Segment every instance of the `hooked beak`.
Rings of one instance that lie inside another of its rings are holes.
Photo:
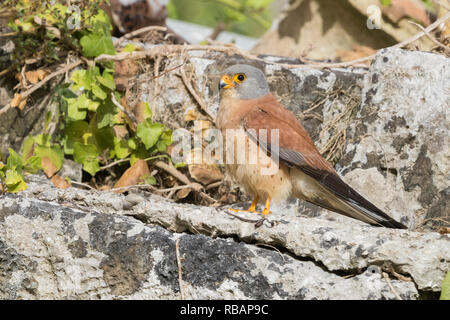
[[[219,90],[223,89],[227,89],[235,87],[234,86],[233,81],[231,79],[228,75],[224,75],[221,79],[219,83]]]

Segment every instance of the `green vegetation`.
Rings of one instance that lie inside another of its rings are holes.
[[[272,17],[267,7],[274,1],[272,0],[175,0],[171,0],[168,7],[169,17],[174,19],[183,20],[202,25],[205,25],[214,28],[220,23],[224,23],[226,30],[250,36],[257,37],[261,36],[271,25]]]
[[[450,300],[450,271],[448,271],[445,277],[442,282],[442,286],[440,300]]]
[[[159,153],[164,153],[172,142],[172,132],[161,124],[152,121],[152,113],[148,104],[141,103],[145,120],[137,126],[118,106],[122,94],[116,90],[114,79],[114,64],[110,62],[95,63],[92,59],[102,54],[116,54],[110,33],[112,27],[108,17],[99,7],[101,0],[85,0],[78,2],[79,12],[57,2],[39,2],[28,0],[7,0],[4,5],[14,5],[16,10],[16,18],[8,24],[18,34],[14,38],[15,50],[11,58],[16,61],[17,71],[21,69],[27,59],[38,59],[37,67],[43,68],[50,64],[57,64],[61,61],[59,68],[64,67],[68,51],[75,52],[74,56],[83,57],[87,62],[85,67],[81,67],[73,72],[69,82],[55,86],[51,89],[52,99],[61,106],[56,114],[47,113],[44,133],[29,137],[24,141],[21,157],[12,148],[6,164],[0,162],[0,175],[1,191],[16,192],[27,188],[23,177],[24,172],[34,173],[41,169],[50,177],[61,169],[64,157],[68,157],[83,165],[83,170],[93,176],[101,170],[101,165],[129,157],[132,165],[137,159],[147,159]],[[54,142],[48,130],[51,121],[59,123],[59,127]],[[122,134],[118,136],[114,129],[121,129]]]

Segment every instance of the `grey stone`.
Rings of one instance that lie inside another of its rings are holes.
[[[5,299],[179,299],[180,293],[175,246],[175,240],[179,240],[179,252],[182,258],[183,292],[188,299],[396,299],[395,294],[381,275],[368,269],[349,278],[330,272],[314,261],[302,261],[284,253],[223,238],[213,239],[204,235],[171,232],[158,226],[146,224],[130,216],[118,215],[112,211],[104,214],[106,198],[99,197],[97,192],[80,191],[72,188],[62,190],[53,188],[44,180],[40,182],[54,193],[52,200],[38,200],[46,194],[33,192],[41,178],[35,178],[28,191],[20,196],[8,194],[0,196],[0,298]],[[391,283],[396,293],[405,299],[418,299],[418,292],[413,283],[391,279]],[[151,199],[140,203],[164,205],[170,211],[173,204],[167,201]],[[69,208],[66,202],[53,200],[60,199],[64,194],[78,208]],[[111,198],[125,198],[121,195],[106,193]],[[77,205],[77,200],[86,202],[84,207]],[[84,196],[76,197],[75,193],[81,192]],[[193,210],[190,214],[195,216],[198,212]],[[222,217],[227,216],[217,211]]]

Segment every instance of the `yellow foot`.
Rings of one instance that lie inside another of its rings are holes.
[[[228,209],[236,213],[239,212],[244,212],[259,213],[256,210],[256,206],[259,200],[259,198],[257,197],[255,197],[251,205],[248,210],[243,210],[230,208]]]
[[[264,209],[261,213],[263,215],[267,215],[271,213],[270,209],[269,211],[270,207],[270,204],[271,200],[269,196],[266,201],[266,203]]]
[[[267,199],[266,202],[265,206],[262,212],[256,211],[256,206],[259,200],[259,199],[257,196],[253,201],[251,205],[248,210],[236,209],[230,208],[228,209],[236,213],[241,212],[248,212],[260,214],[265,216],[266,215],[270,214],[272,212],[269,210],[270,206],[270,198]]]

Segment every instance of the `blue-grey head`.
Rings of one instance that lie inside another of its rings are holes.
[[[246,100],[259,98],[269,93],[270,91],[265,75],[260,69],[249,65],[241,64],[237,64],[227,68],[223,73],[219,85],[219,91],[222,98],[225,94],[235,96],[240,99]]]

